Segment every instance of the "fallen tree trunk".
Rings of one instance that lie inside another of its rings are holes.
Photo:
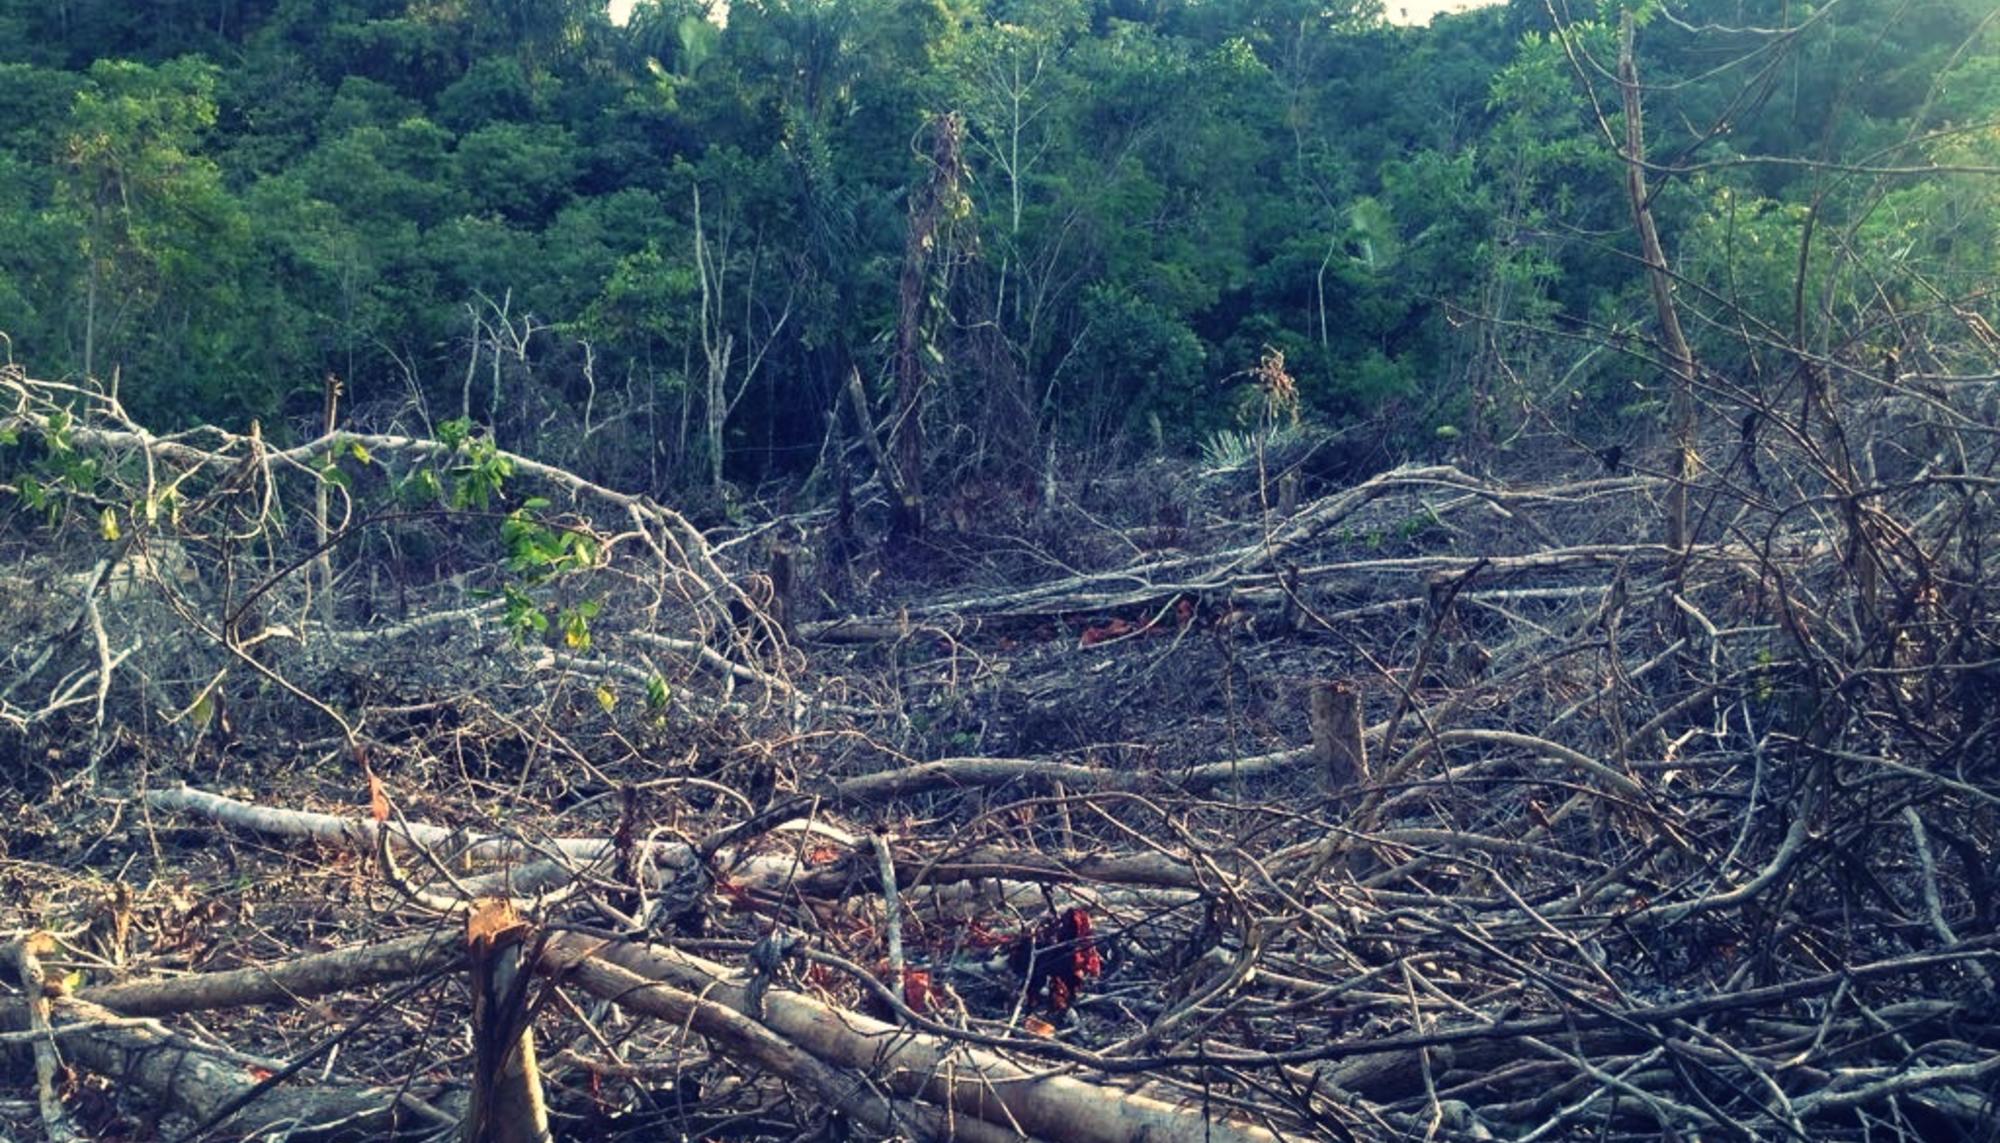
[[[840,804],[877,804],[919,794],[1028,782],[1043,786],[1060,785],[1069,792],[1150,790],[1170,786],[1193,792],[1282,772],[1312,756],[1312,747],[1302,747],[1200,765],[1181,770],[1140,771],[1118,770],[1038,759],[964,757],[940,759],[839,781],[821,798]],[[1383,728],[1379,723],[1363,732],[1379,737]]]
[[[449,930],[437,930],[380,944],[348,947],[287,962],[162,980],[140,980],[86,989],[78,997],[128,1015],[154,1016],[227,1007],[279,1002],[403,980],[450,967],[464,960],[463,940]]]
[[[1034,1135],[1083,1143],[1277,1143],[1277,1136],[1266,1129],[1208,1111],[1041,1069],[1033,1072],[995,1053],[940,1036],[917,1032],[835,1007],[796,992],[775,988],[762,991],[763,1024],[817,1056],[881,1077],[893,1090],[947,1104],[955,1113]],[[721,964],[662,946],[607,942],[560,933],[548,942],[552,953],[563,958],[598,957],[648,980],[659,981],[743,1012],[753,1009],[747,985]]]
[[[367,851],[374,848],[381,833],[401,848],[435,850],[451,846],[453,855],[469,859],[516,860],[558,855],[583,864],[608,860],[614,855],[607,839],[551,838],[532,843],[503,835],[471,835],[459,830],[419,823],[387,822],[276,807],[262,806],[184,786],[173,789],[147,791],[143,798],[151,808],[189,812],[235,828],[252,832],[326,842]],[[659,846],[660,854],[670,861],[688,859],[686,846]]]
[[[963,597],[903,610],[894,615],[861,615],[800,626],[802,638],[823,643],[860,643],[898,640],[928,629],[943,634],[970,635],[988,621],[1014,620],[1155,605],[1183,596],[1278,602],[1285,594],[1280,568],[1287,560],[1379,498],[1398,491],[1437,490],[1461,493],[1460,502],[1500,503],[1525,499],[1524,494],[1489,486],[1451,466],[1405,466],[1309,504],[1272,533],[1244,546],[1213,553],[1145,559],[1128,565],[1064,577],[1016,590]],[[1677,553],[1658,544],[1600,544],[1561,548],[1518,556],[1467,557],[1439,555],[1309,564],[1295,569],[1300,583],[1309,583],[1344,573],[1418,573],[1461,570],[1487,558],[1495,575],[1593,567],[1609,568],[1622,561],[1665,561]],[[1658,483],[1648,477],[1582,482],[1540,495],[1582,497],[1610,490],[1628,491]],[[1734,550],[1718,545],[1713,554],[1728,555]]]
[[[501,835],[476,835],[425,823],[387,822],[308,811],[262,806],[184,786],[175,789],[147,791],[145,801],[151,808],[186,812],[244,831],[318,841],[370,852],[383,838],[398,847],[471,860],[517,860],[557,857],[578,867],[610,863],[617,855],[614,841],[604,838],[550,838],[532,841]],[[788,857],[749,857],[734,873],[739,881],[781,884],[797,869],[795,860]],[[693,849],[682,843],[654,843],[650,851],[651,863],[660,870],[680,870],[694,861]],[[717,855],[726,862],[727,853]]]
[[[545,947],[540,964],[542,970],[627,1009],[695,1030],[725,1055],[764,1072],[812,1089],[829,1104],[876,1131],[934,1139],[956,1139],[974,1143],[999,1143],[1024,1140],[1021,1134],[974,1119],[955,1117],[935,1106],[882,1096],[857,1075],[846,1074],[736,1010],[665,983],[651,980],[592,955],[587,941],[576,940]]]
[[[52,1027],[67,1062],[144,1091],[179,1114],[231,1135],[342,1143],[431,1137],[454,1122],[452,1117],[405,1093],[322,1084],[311,1087],[274,1086],[259,1093],[260,1081],[240,1064],[197,1049],[152,1023],[125,1019],[105,1007],[77,998],[56,998],[50,1002]],[[27,1029],[30,1019],[25,1003],[0,1004],[0,1025],[13,1032]]]
[[[1214,879],[1163,853],[1132,856],[1011,854],[995,850],[944,858],[925,868],[924,885],[999,879],[1000,899],[1028,901],[1040,896],[1039,885],[1052,882],[1095,882],[1132,888],[1135,903],[1156,907],[1186,903],[1181,895],[1148,895],[1158,891],[1198,891],[1215,888]],[[181,789],[148,793],[147,802],[159,808],[174,808],[244,830],[366,849],[382,830],[396,844],[413,847],[458,845],[462,852],[504,856],[536,851],[527,843],[498,837],[472,838],[440,827],[418,823],[378,824],[368,820],[254,805],[204,791]],[[852,883],[848,871],[839,864],[810,868],[793,855],[756,855],[728,868],[726,882],[731,891],[785,889],[836,896]],[[467,907],[472,896],[539,893],[575,881],[579,872],[557,861],[539,861],[493,874],[459,878],[450,885],[461,896],[432,902],[442,907]],[[614,847],[609,839],[567,838],[544,843],[581,863],[607,861]],[[673,842],[655,847],[663,874],[684,867],[693,850]],[[825,826],[812,829],[839,842],[853,855],[865,855],[865,848],[858,840]],[[255,988],[255,969],[236,988]],[[1289,760],[1304,751],[1266,757]],[[403,949],[401,956],[427,955]]]
[[[833,1104],[881,1130],[899,1122],[922,1127],[924,1136],[981,1140],[1035,1136],[1095,1143],[1168,1143],[1176,1140],[1253,1143],[1277,1138],[1261,1128],[1081,1078],[1030,1071],[988,1050],[908,1030],[780,988],[762,992],[763,1025],[742,1014],[752,1007],[748,988],[726,966],[675,950],[562,933],[546,940],[537,968],[636,1011],[692,1026],[728,1055],[817,1090]],[[463,946],[454,930],[445,929],[370,948],[343,950],[284,965],[146,985],[136,983],[96,990],[92,995],[130,1006],[126,1011],[177,1011],[265,1002],[287,995],[302,999],[356,985],[421,974],[439,965],[438,948],[462,957]],[[885,1100],[837,1068],[881,1078],[905,1100]],[[70,1004],[111,1017],[110,1009],[79,999]],[[948,1112],[907,1102],[913,1097],[943,1103]]]
[[[915,1130],[921,1138],[958,1138],[973,1143],[1002,1143],[1022,1136],[973,1120],[951,1120],[937,1107],[879,1097],[862,1079],[841,1072],[734,1010],[657,982],[651,982],[606,962],[545,949],[535,968],[635,1012],[693,1028],[726,1055],[788,1081],[812,1088],[836,1107],[877,1131],[891,1132]],[[285,963],[157,981],[134,981],[90,990],[79,999],[130,1016],[187,1012],[310,999],[350,989],[414,978],[464,960],[463,934],[455,927],[447,927],[380,944],[345,948]]]

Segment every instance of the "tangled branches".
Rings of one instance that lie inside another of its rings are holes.
[[[304,709],[359,762],[394,746],[394,735],[370,723],[384,705],[409,718],[468,699],[504,725],[579,688],[608,710],[629,693],[663,721],[709,717],[731,706],[767,715],[796,695],[787,677],[797,661],[756,580],[731,578],[702,534],[674,510],[499,449],[463,421],[441,424],[436,440],[336,431],[288,448],[269,443],[255,423],[243,435],[207,428],[161,437],[132,422],[113,395],[35,379],[10,368],[0,382],[12,405],[4,424],[16,447],[9,490],[44,527],[11,586],[42,605],[16,613],[0,722],[62,738],[79,709],[88,716],[90,770],[120,744],[112,726],[176,727],[188,759],[202,746],[254,741],[260,728],[295,724]],[[541,749],[581,755],[576,746],[551,739]],[[620,622],[592,625],[609,608]]]
[[[504,896],[522,919],[523,961],[555,995],[535,1009],[551,1113],[577,1133],[821,1130],[833,1113],[879,1134],[1124,1138],[1989,1138],[2000,1077],[2000,929],[1992,891],[2000,799],[2000,625],[1988,560],[1997,461],[1989,385],[1825,363],[1804,413],[1758,404],[1758,431],[1704,441],[1684,547],[1651,542],[1669,484],[1649,475],[1502,484],[1441,465],[1398,469],[1276,516],[1219,503],[1178,549],[1107,560],[1028,587],[1009,582],[786,626],[769,613],[743,543],[706,537],[674,513],[446,431],[433,441],[345,433],[282,449],[251,433],[146,434],[106,397],[10,374],[13,493],[41,496],[41,550],[15,561],[48,605],[16,617],[3,716],[24,760],[59,791],[93,761],[118,814],[88,852],[151,856],[155,879],[103,910],[77,885],[23,923],[62,930],[86,990],[50,1018],[113,1034],[118,1019],[293,998],[285,1028],[310,1031],[322,996],[373,989],[380,998],[342,1057],[359,1082],[389,1083],[407,1052],[449,1055],[431,1023],[475,902]],[[257,888],[230,890],[153,831],[175,819],[240,838],[278,838]],[[461,1108],[450,1079],[414,1084],[397,1129],[420,1135]],[[243,1026],[234,1045],[304,1067],[280,1030]],[[1312,727],[1310,695],[1331,679],[1353,707]],[[169,787],[169,772],[198,785],[254,774],[260,797]],[[1343,734],[1343,766],[1315,767],[1313,736]],[[164,886],[209,880],[210,912]],[[174,960],[200,971],[183,983],[147,972]],[[347,947],[307,957],[309,930]]]

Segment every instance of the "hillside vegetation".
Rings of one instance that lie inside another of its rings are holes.
[[[2000,430],[2000,15],[1987,0],[1580,4],[1523,0],[1404,29],[1370,5],[1279,0],[789,0],[642,4],[619,26],[598,5],[550,0],[0,4],[0,943],[0,1134],[8,1138],[1292,1140],[2000,1140],[2000,586],[1993,568]]]

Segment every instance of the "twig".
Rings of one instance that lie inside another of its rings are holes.
[[[46,933],[36,932],[9,943],[5,951],[18,976],[24,994],[29,1028],[26,1032],[0,1035],[0,1043],[18,1042],[32,1044],[38,1105],[45,1133],[51,1143],[64,1143],[76,1137],[55,1088],[57,1064],[54,1036],[49,1018],[46,974],[40,961],[41,954],[54,950],[54,940]]]

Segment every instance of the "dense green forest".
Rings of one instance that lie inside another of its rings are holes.
[[[1392,453],[1504,449],[1525,430],[1588,455],[1657,440],[1665,402],[1643,344],[1654,325],[1621,171],[1616,6],[1522,0],[1418,28],[1390,26],[1371,0],[737,0],[721,14],[698,0],[643,0],[622,26],[592,0],[71,0],[0,3],[0,322],[14,359],[44,375],[97,378],[156,429],[209,421],[293,439],[318,431],[326,377],[342,379],[354,418],[424,432],[449,417],[490,424],[498,439],[629,488],[720,488],[812,472],[851,371],[885,404],[899,377],[922,385],[930,462],[941,480],[1037,474],[1054,452],[1106,458],[1226,448],[1260,426],[1377,424]],[[1885,352],[1947,352],[1995,279],[2000,68],[1990,0],[1737,0],[1635,7],[1654,202],[1697,356],[1716,374],[1777,386],[1794,350],[1868,369]],[[1278,409],[1258,377],[1292,381],[1298,404]]]

